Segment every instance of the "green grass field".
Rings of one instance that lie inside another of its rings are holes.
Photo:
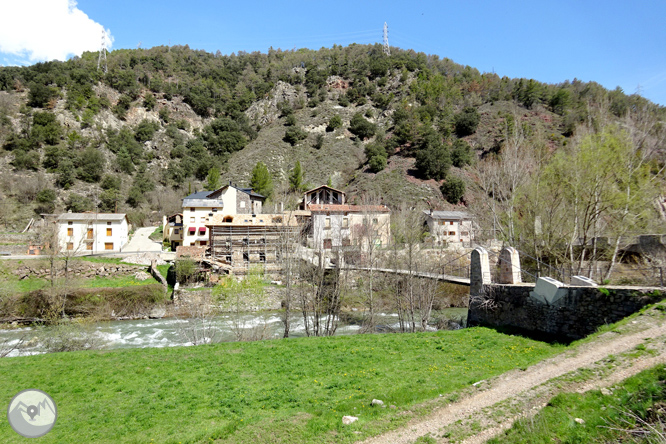
[[[660,365],[628,379],[605,394],[597,389],[583,394],[567,393],[556,395],[535,417],[518,421],[500,437],[493,439],[488,443],[497,444],[504,443],[511,444],[528,443],[533,444],[558,442],[565,443],[603,443],[618,442],[641,443],[662,443],[666,441],[663,408],[666,397],[666,367]],[[656,404],[660,407],[651,409]]]
[[[495,376],[513,368],[527,366],[563,350],[563,346],[551,345],[515,336],[504,335],[484,328],[432,333],[364,335],[217,344],[204,346],[89,352],[75,352],[0,359],[0,404],[8,405],[13,395],[25,388],[38,388],[50,394],[58,405],[58,420],[54,428],[40,442],[158,442],[162,443],[247,442],[292,442],[296,443],[349,442],[402,424],[413,416],[416,405],[430,399],[451,396],[475,382]],[[23,438],[13,432],[3,414],[0,418],[0,442],[24,442]],[[359,416],[359,421],[349,426],[342,426],[342,415]],[[373,398],[380,399],[388,406],[395,405],[397,409],[370,407]]]

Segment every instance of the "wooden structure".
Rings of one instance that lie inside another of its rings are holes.
[[[269,272],[278,270],[280,257],[288,249],[292,249],[300,238],[301,227],[298,222],[298,216],[293,213],[278,214],[241,215],[220,217],[207,224],[209,231],[210,261],[213,266],[234,274],[245,274],[251,266],[260,266]]]

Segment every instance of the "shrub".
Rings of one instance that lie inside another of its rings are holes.
[[[459,203],[462,199],[464,195],[465,191],[465,186],[464,182],[460,179],[455,177],[449,177],[445,183],[440,187],[442,193],[448,202],[455,204]]]
[[[307,132],[299,127],[292,126],[287,129],[284,136],[283,140],[293,146],[300,141],[307,138]]]
[[[327,132],[331,132],[338,128],[342,127],[342,121],[341,117],[337,114],[333,116],[332,116],[328,123],[326,130]]]
[[[361,139],[371,138],[376,132],[377,129],[375,124],[373,124],[364,118],[361,113],[356,113],[352,118],[350,124],[349,131]]]
[[[480,116],[475,108],[471,107],[466,107],[463,111],[456,115],[454,119],[455,127],[455,131],[458,137],[462,137],[470,135],[475,133],[480,120]]]
[[[461,139],[458,139],[454,142],[452,150],[451,155],[452,164],[456,167],[460,168],[471,164],[473,160],[473,152],[471,146],[465,141]]]

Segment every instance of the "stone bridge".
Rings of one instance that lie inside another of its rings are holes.
[[[535,284],[522,282],[519,252],[511,247],[501,250],[498,261],[499,269],[498,282],[492,282],[488,252],[481,246],[471,252],[470,279],[470,296],[467,326],[485,325],[491,327],[513,330],[544,339],[568,342],[582,338],[594,332],[602,325],[616,322],[637,311],[646,305],[658,302],[666,297],[666,289],[662,287],[616,286],[600,286],[585,276],[573,276],[569,286],[550,277],[539,277]]]

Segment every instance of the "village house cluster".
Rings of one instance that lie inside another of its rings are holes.
[[[284,252],[297,246],[326,255],[335,252],[356,252],[360,254],[370,248],[380,248],[390,243],[390,209],[384,205],[354,205],[347,203],[346,192],[324,185],[305,192],[297,210],[263,214],[265,197],[248,188],[242,188],[230,183],[214,191],[197,191],[182,199],[182,212],[163,217],[163,242],[171,247],[178,257],[186,256],[205,261],[214,267],[230,273],[242,273],[255,263],[268,269],[276,268]],[[81,213],[66,213],[56,217],[60,249],[86,253],[121,252],[127,242],[130,228],[125,214]],[[473,220],[468,213],[456,211],[424,211],[425,223],[435,245],[470,242],[473,238]]]

